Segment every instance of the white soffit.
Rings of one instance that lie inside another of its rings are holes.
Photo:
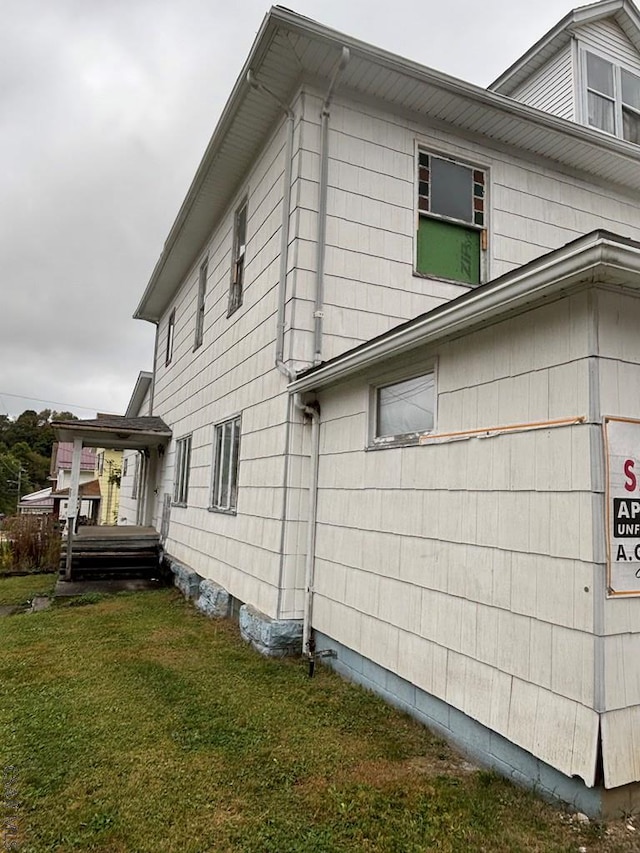
[[[276,101],[251,87],[246,79],[249,69],[256,80],[269,88],[281,101],[288,102],[304,80],[327,81],[345,46],[350,50],[351,59],[341,76],[339,91],[369,97],[414,114],[417,119],[437,120],[470,133],[549,159],[561,165],[640,192],[640,147],[548,114],[344,35],[280,7],[273,7],[265,19],[216,128],[134,316],[157,323],[243,182],[267,137],[284,118],[283,111]]]

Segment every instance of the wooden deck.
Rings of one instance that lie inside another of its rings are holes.
[[[70,581],[85,578],[110,578],[155,577],[159,576],[160,544],[159,534],[153,527],[123,526],[84,526],[79,528],[73,539]],[[67,550],[67,542],[63,541],[60,566],[60,577],[65,577]]]

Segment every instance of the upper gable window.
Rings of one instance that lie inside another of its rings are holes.
[[[483,280],[484,253],[486,249],[486,200],[487,176],[485,171],[463,163],[421,151],[418,156],[418,219],[416,271],[423,274],[470,284],[478,284]]]
[[[586,120],[588,125],[637,144],[640,144],[640,77],[617,65],[593,53],[585,51],[586,96]]]
[[[247,219],[247,200],[245,199],[235,213],[234,222],[233,250],[231,270],[231,281],[227,316],[231,315],[242,304],[245,266]]]

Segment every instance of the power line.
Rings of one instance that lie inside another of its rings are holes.
[[[73,403],[64,403],[64,402],[48,400],[31,396],[21,395],[4,391],[0,391],[0,396],[7,396],[19,399],[30,400],[40,403],[47,403],[59,406],[64,406],[83,409],[89,411],[98,411],[100,407],[89,407]]]

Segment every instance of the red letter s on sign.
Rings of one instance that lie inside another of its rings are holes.
[[[625,490],[631,492],[635,491],[637,484],[637,480],[636,476],[633,471],[634,467],[634,460],[627,459],[624,464],[623,468],[626,476],[628,478],[624,485]]]

